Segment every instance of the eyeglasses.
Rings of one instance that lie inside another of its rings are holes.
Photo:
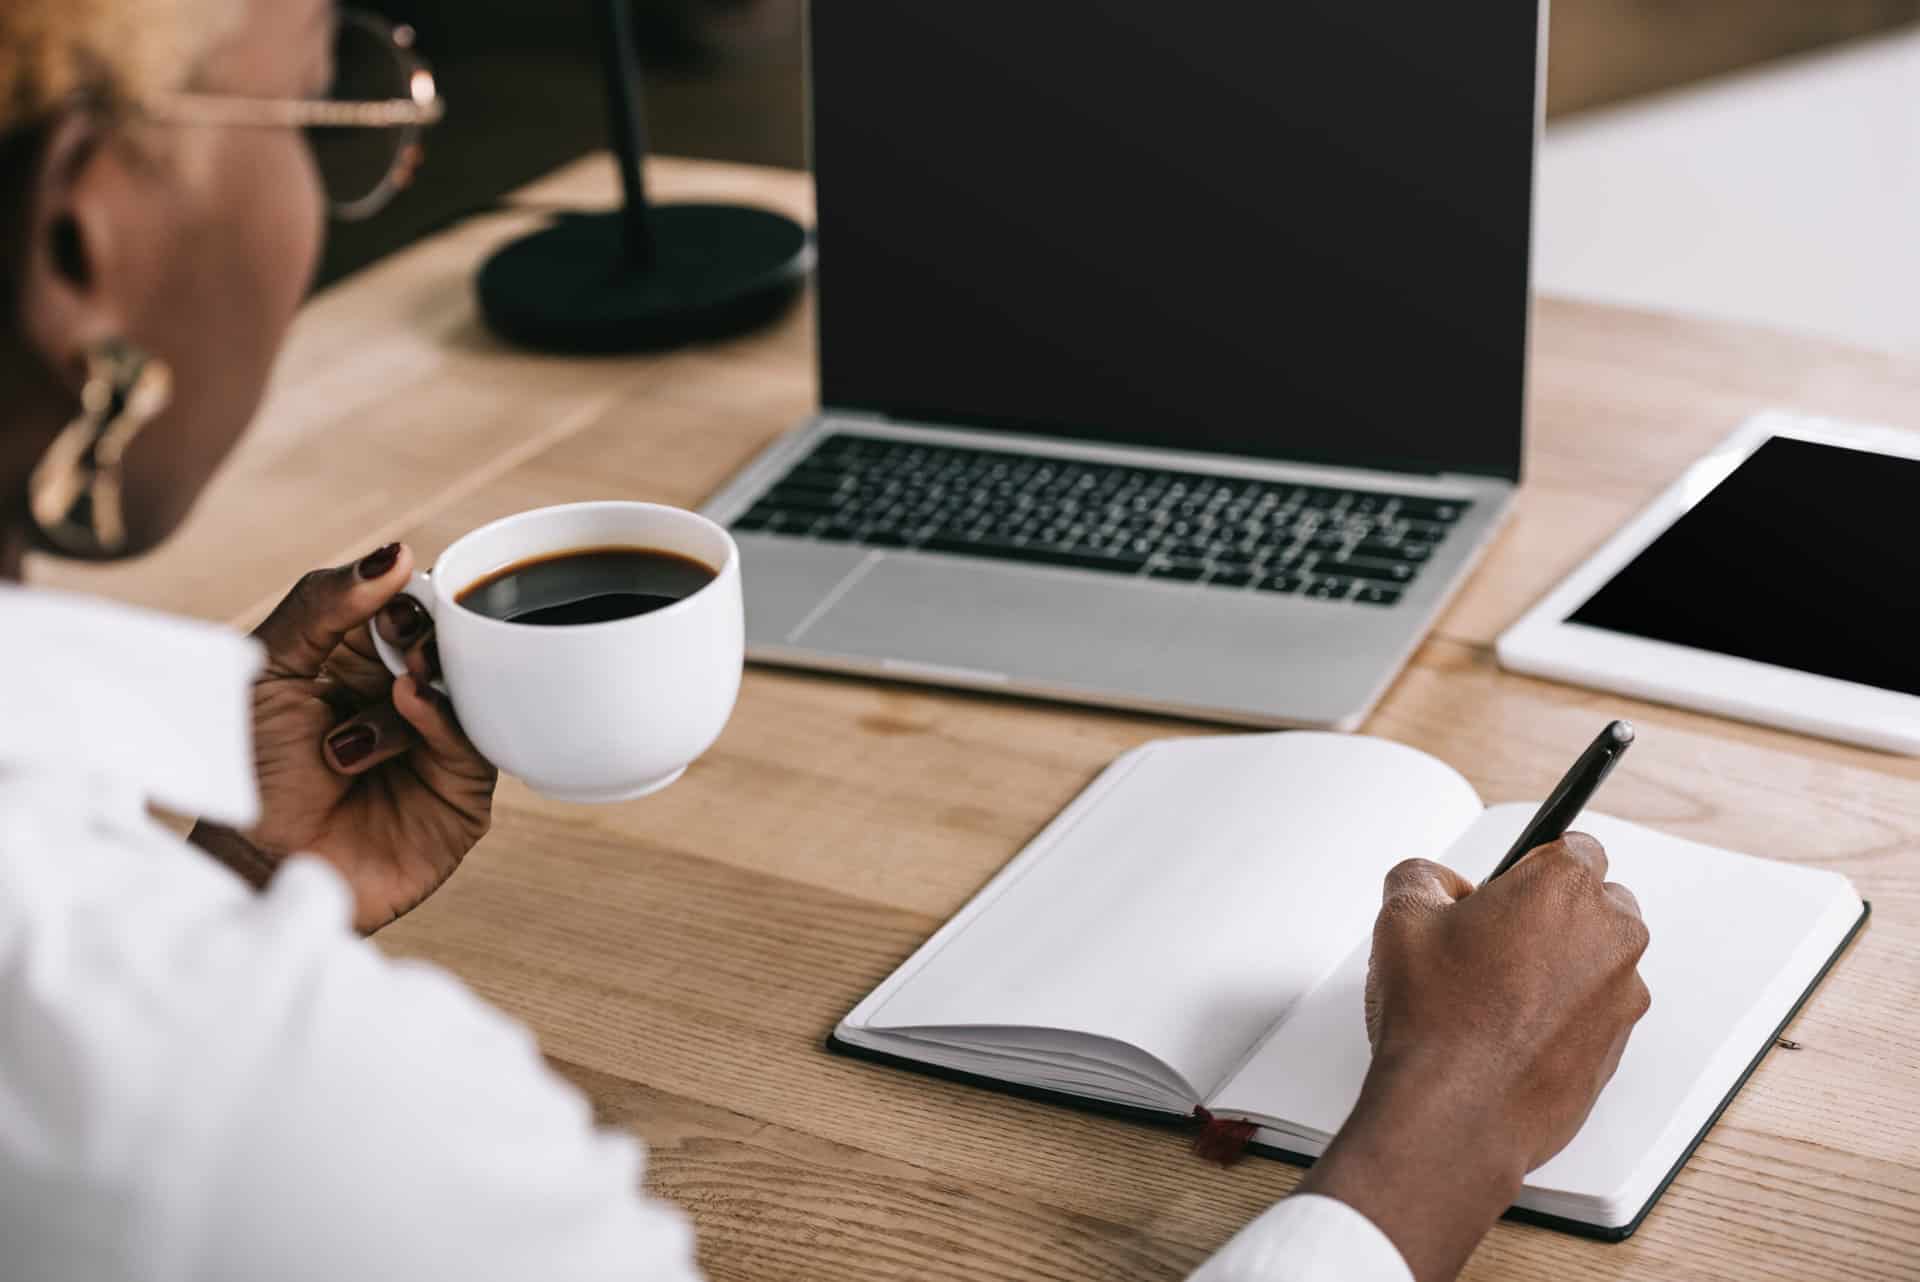
[[[332,86],[325,99],[257,98],[186,92],[169,93],[142,107],[139,114],[155,122],[189,126],[287,128],[304,129],[318,166],[334,217],[351,221],[370,218],[409,184],[424,158],[423,133],[445,113],[431,71],[413,49],[414,31],[361,11],[343,10],[338,17]]]

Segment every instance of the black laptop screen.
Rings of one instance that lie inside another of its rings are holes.
[[[814,160],[818,182],[823,403],[915,419],[1267,457],[1518,476],[1523,414],[1539,0],[1449,4],[1220,0],[815,0],[811,7]]]

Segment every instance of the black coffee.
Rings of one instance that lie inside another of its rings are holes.
[[[573,550],[517,562],[473,583],[455,598],[461,605],[487,617],[521,624],[562,626],[607,622],[646,614],[686,598],[713,581],[717,572],[699,561],[670,552],[630,547],[604,547]]]

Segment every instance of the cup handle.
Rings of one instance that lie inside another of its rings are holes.
[[[373,646],[383,665],[396,677],[406,675],[408,671],[404,653],[382,636],[376,622],[368,629]],[[430,618],[435,620],[434,597],[429,571],[414,573],[400,595],[409,596]],[[443,678],[430,683],[442,693],[448,693]]]

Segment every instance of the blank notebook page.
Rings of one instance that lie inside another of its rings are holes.
[[[1406,856],[1445,849],[1481,813],[1479,800],[1463,777],[1430,757],[1381,740],[1295,732],[1156,743],[1124,756],[924,950],[861,1017],[875,1030],[976,1026],[1048,1028],[1119,1040],[1150,1054],[1182,1076],[1197,1101],[1230,1072],[1279,1015],[1306,992],[1371,928],[1385,871]]]
[[[1621,1063],[1583,1129],[1566,1150],[1528,1177],[1528,1186],[1609,1198],[1626,1189],[1643,1158],[1666,1145],[1668,1126],[1684,1122],[1688,1139],[1706,1119],[1695,1085],[1715,1059],[1743,1066],[1761,1046],[1738,1030],[1763,1003],[1784,1015],[1811,975],[1786,993],[1780,983],[1814,933],[1843,933],[1860,908],[1844,878],[1815,869],[1739,856],[1589,813],[1576,826],[1600,839],[1610,857],[1609,879],[1625,883],[1637,895],[1652,939],[1639,968],[1653,995],[1652,1007],[1633,1033]],[[1219,1094],[1213,1107],[1231,1114],[1248,1113],[1331,1135],[1353,1107],[1370,1060],[1362,1003],[1369,948],[1363,940]],[[1535,810],[1529,804],[1490,808],[1443,861],[1476,882],[1490,870]],[[1736,1068],[1714,1088],[1706,1112],[1731,1085]],[[1838,944],[1839,935],[1822,945],[1820,961]]]

